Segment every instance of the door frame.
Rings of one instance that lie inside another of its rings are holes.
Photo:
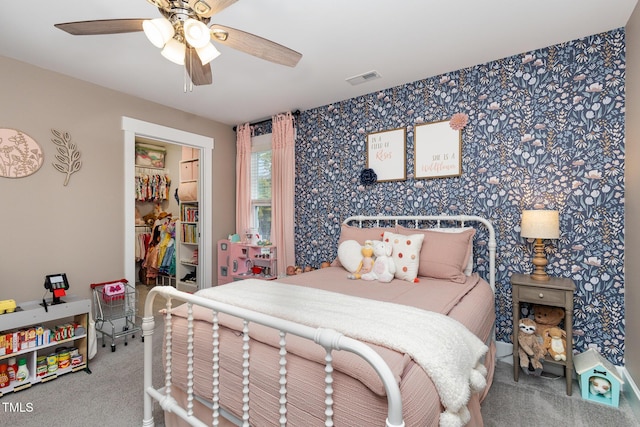
[[[137,136],[172,144],[186,146],[200,149],[199,172],[198,200],[202,208],[199,213],[199,221],[200,237],[198,250],[200,263],[198,267],[198,281],[200,289],[212,286],[212,262],[213,258],[212,223],[212,157],[214,145],[213,138],[123,116],[122,121],[122,129],[124,133],[124,257],[124,274],[129,283],[136,283],[135,244],[135,144]]]

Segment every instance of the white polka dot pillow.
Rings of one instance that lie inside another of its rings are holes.
[[[390,232],[385,232],[382,240],[392,245],[392,257],[396,268],[395,277],[399,279],[411,282],[418,282],[417,276],[419,267],[420,252],[424,238],[424,234],[403,235]]]

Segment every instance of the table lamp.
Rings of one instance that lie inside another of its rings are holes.
[[[559,212],[554,210],[525,210],[522,212],[521,227],[521,236],[525,238],[531,238],[535,239],[534,248],[534,256],[532,262],[534,266],[534,270],[530,277],[535,280],[540,281],[548,281],[550,278],[544,269],[548,263],[545,255],[544,248],[543,239],[555,239],[559,238]]]

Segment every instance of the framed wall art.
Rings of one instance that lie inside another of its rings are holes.
[[[448,120],[443,121],[431,122],[414,126],[415,150],[415,178],[420,179],[454,177],[459,177],[462,173],[461,151],[462,139],[461,130],[456,130],[452,129]]]
[[[367,168],[373,169],[377,176],[377,182],[394,181],[406,180],[406,132],[405,128],[399,128],[390,130],[371,133],[367,134]]]

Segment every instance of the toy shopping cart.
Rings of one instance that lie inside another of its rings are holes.
[[[101,333],[102,343],[102,347],[105,347],[105,335],[111,338],[111,350],[113,353],[116,349],[115,341],[117,338],[124,337],[124,344],[127,345],[127,338],[130,334],[135,339],[135,333],[141,331],[141,327],[136,325],[136,312],[137,292],[135,287],[131,286],[126,279],[121,279],[116,281],[92,284],[90,285],[93,292],[93,311],[96,331]],[[121,328],[120,332],[115,330]]]

